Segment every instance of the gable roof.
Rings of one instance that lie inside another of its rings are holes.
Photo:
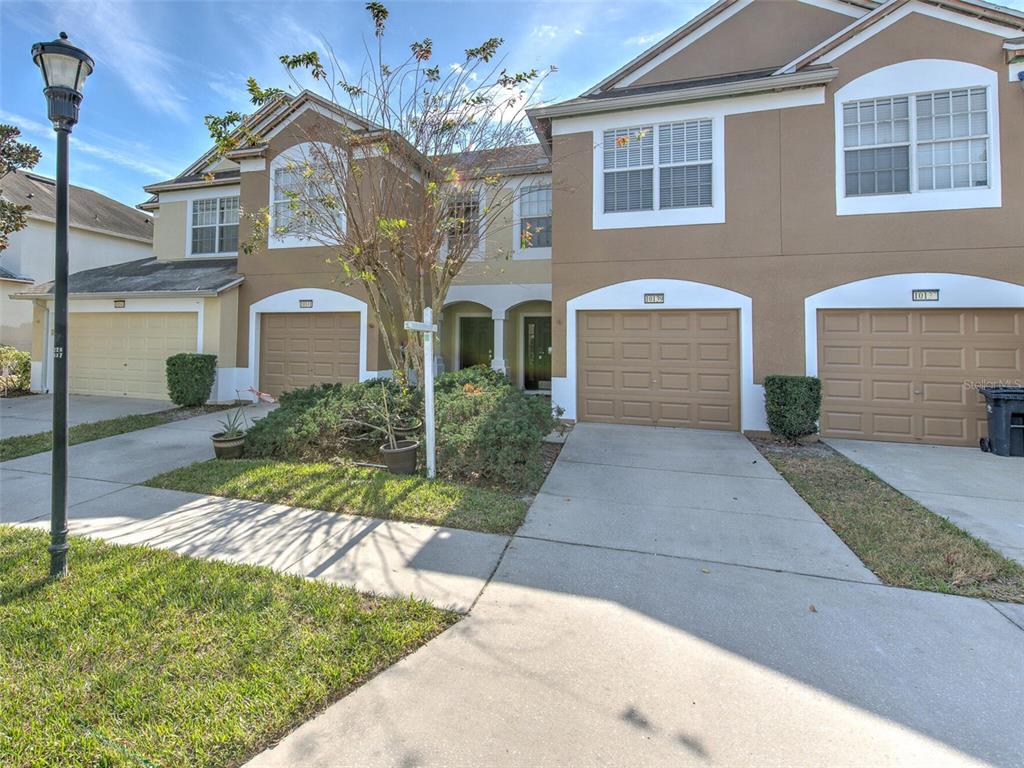
[[[622,81],[659,57],[676,48],[681,48],[749,5],[749,0],[718,0],[714,4],[640,54],[622,67],[583,93],[580,97],[591,96],[618,86]],[[877,0],[828,0],[834,9],[846,8],[840,11],[852,16],[859,16],[878,6]]]
[[[153,237],[153,222],[149,216],[93,190],[71,184],[69,191],[69,226],[77,228],[91,230],[119,237],[150,243]],[[56,212],[56,183],[54,179],[25,171],[14,171],[0,179],[0,196],[16,205],[30,205],[29,217],[47,221],[54,221]]]
[[[138,294],[154,295],[185,294],[192,296],[215,296],[243,282],[244,277],[237,272],[237,259],[197,259],[160,261],[153,257],[71,273],[69,277],[69,295],[95,298],[100,296]],[[35,286],[17,296],[21,298],[39,298],[53,295],[53,281]]]
[[[857,36],[870,33],[871,28],[890,19],[897,13],[906,10],[910,13],[914,7],[919,5],[932,6],[944,11],[962,15],[965,20],[972,19],[1006,27],[1006,34],[1011,34],[1010,30],[1024,30],[1024,12],[977,0],[888,0],[873,10],[779,69],[776,74],[791,73],[820,62],[839,47],[854,40]]]
[[[32,279],[18,274],[0,265],[0,281],[18,282],[30,284],[34,282]]]

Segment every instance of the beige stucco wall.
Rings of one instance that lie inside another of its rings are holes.
[[[853,21],[852,17],[794,0],[756,0],[751,5],[737,13],[631,84],[637,86],[705,77],[725,73],[740,72],[769,67],[781,67]]]
[[[1024,284],[1024,99],[1018,84],[1007,82],[1005,58],[998,37],[915,14],[899,21],[838,59],[839,78],[827,87],[824,105],[728,116],[725,121],[726,161],[726,223],[594,231],[592,227],[592,135],[580,133],[555,137],[554,205],[559,215],[553,234],[553,376],[565,376],[565,301],[595,288],[637,278],[671,278],[705,283],[741,292],[753,299],[755,381],[770,373],[801,373],[805,370],[803,300],[812,293],[859,279],[895,273],[944,272],[970,274]],[[834,92],[863,73],[903,60],[937,57],[973,62],[998,71],[1001,132],[1002,208],[851,216],[835,215]]]
[[[31,286],[25,283],[0,280],[0,345],[12,346],[23,351],[31,351],[32,345],[32,325],[33,317],[32,302],[14,299],[10,298],[11,294],[17,293]]]
[[[183,201],[161,203],[158,216],[154,220],[154,231],[153,254],[158,260],[176,260],[186,258],[186,234],[188,203]]]

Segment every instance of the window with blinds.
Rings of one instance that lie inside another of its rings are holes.
[[[345,228],[345,215],[342,197],[331,170],[321,165],[315,165],[301,159],[284,161],[274,165],[271,203],[272,217],[272,232],[277,238],[292,237],[311,241],[317,230],[329,235],[335,225],[343,232]]]
[[[552,243],[551,229],[552,221],[552,196],[551,183],[547,181],[533,183],[526,187],[520,199],[520,242],[522,248],[550,248]]]
[[[989,143],[987,93],[985,88],[970,88],[851,102],[843,105],[843,136],[845,168],[845,190],[847,196],[879,195],[989,186]]]
[[[625,211],[646,211],[683,208],[708,207],[713,206],[713,136],[711,119],[699,119],[628,129],[605,130],[603,137],[604,207],[606,213]]]

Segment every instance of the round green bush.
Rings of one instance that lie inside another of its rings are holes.
[[[170,399],[177,405],[184,407],[199,406],[205,404],[209,398],[215,377],[217,357],[213,355],[194,353],[179,353],[167,358],[166,365],[167,386]]]
[[[765,377],[764,384],[767,421],[771,433],[788,440],[793,440],[817,433],[821,402],[821,381],[815,377],[799,376],[772,375]]]

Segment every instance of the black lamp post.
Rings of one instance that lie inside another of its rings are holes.
[[[68,138],[78,119],[84,82],[94,69],[94,62],[86,53],[69,42],[65,33],[61,33],[59,39],[46,43],[37,43],[32,48],[32,58],[43,74],[49,117],[57,134],[56,191],[56,222],[53,361],[54,368],[51,521],[50,578],[61,578],[67,575],[67,422],[68,400],[67,382],[68,276],[69,267],[68,244]]]

